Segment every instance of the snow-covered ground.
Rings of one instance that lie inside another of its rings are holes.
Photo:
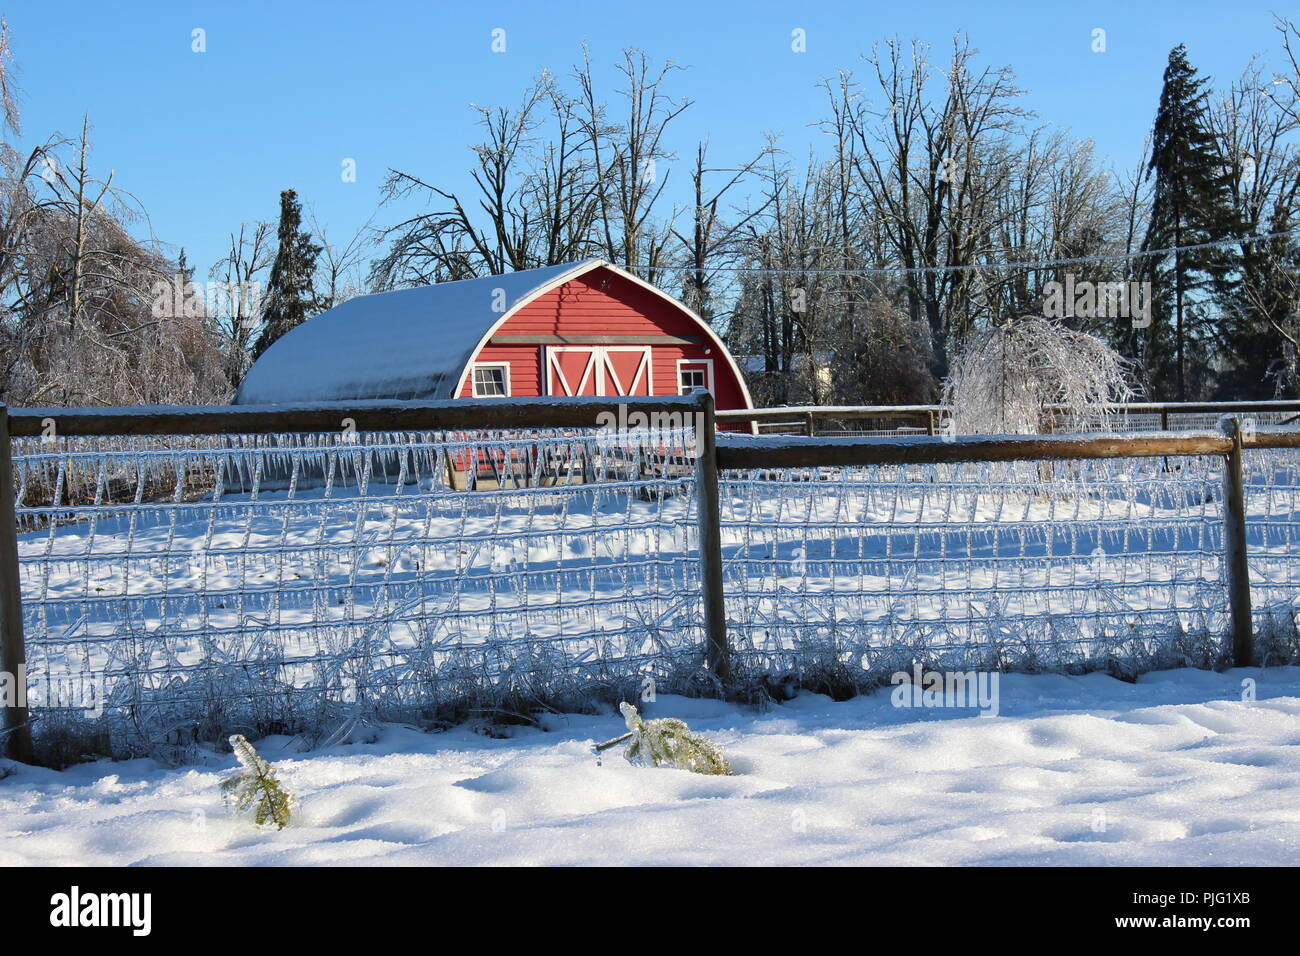
[[[261,831],[225,811],[217,786],[234,759],[214,752],[203,766],[167,770],[148,760],[84,764],[62,772],[22,767],[0,782],[0,864],[1137,864],[1236,865],[1300,863],[1300,667],[1210,672],[1183,670],[1149,673],[1132,685],[1105,676],[1003,675],[999,717],[979,717],[972,711],[895,708],[888,689],[846,703],[808,694],[761,713],[735,705],[665,696],[646,708],[648,716],[679,716],[723,745],[737,775],[725,778],[630,766],[612,749],[598,766],[590,744],[622,732],[618,716],[560,716],[503,740],[464,728],[432,735],[389,724],[374,741],[301,754],[283,737],[258,743],[302,805],[285,831]],[[1256,700],[1243,700],[1243,682],[1254,680]]]

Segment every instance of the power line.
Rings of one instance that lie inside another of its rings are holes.
[[[1278,232],[1245,237],[1236,237],[1200,243],[1127,253],[1118,253],[1061,259],[968,265],[917,267],[889,267],[856,269],[819,269],[769,268],[738,266],[712,266],[702,269],[689,265],[659,265],[652,268],[665,271],[688,272],[723,272],[760,275],[848,275],[879,276],[1043,269],[1162,257],[1177,253],[1249,244],[1300,234],[1300,228]]]

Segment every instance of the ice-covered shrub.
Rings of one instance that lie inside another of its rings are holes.
[[[1052,431],[1052,416],[1048,406],[1059,406],[1075,430],[1106,429],[1110,417],[1107,406],[1131,401],[1135,394],[1131,383],[1129,362],[1101,339],[1042,316],[1025,316],[974,334],[955,358],[950,375],[943,385],[943,403],[952,409],[952,430],[957,434],[1034,434]]]
[[[598,750],[625,740],[629,743],[624,757],[634,765],[657,767],[667,766],[702,774],[719,775],[731,775],[732,771],[722,751],[711,741],[699,734],[692,732],[684,721],[674,718],[642,719],[633,705],[623,701],[619,706],[629,731],[625,736],[598,746]]]
[[[1255,652],[1256,662],[1262,666],[1283,666],[1300,662],[1300,628],[1297,628],[1295,608],[1288,603],[1263,609],[1258,618]]]

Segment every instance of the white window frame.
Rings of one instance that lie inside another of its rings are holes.
[[[705,388],[711,394],[715,394],[714,360],[709,358],[683,358],[676,361],[677,383],[677,393],[682,395],[682,376],[685,366],[704,366],[706,383]]]
[[[470,372],[471,392],[473,398],[503,398],[512,396],[510,362],[498,361],[489,361],[472,363]],[[481,368],[504,369],[504,395],[482,395],[478,393],[478,382],[476,372]]]

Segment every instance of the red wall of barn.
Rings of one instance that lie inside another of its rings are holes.
[[[670,302],[617,274],[602,268],[586,273],[529,303],[495,331],[494,335],[662,335],[699,338],[699,344],[677,345],[652,345],[653,395],[678,395],[677,360],[682,359],[712,359],[715,403],[718,409],[746,408],[743,392],[724,354],[709,342],[695,321]],[[499,346],[487,345],[477,355],[477,362],[510,362],[512,396],[540,396],[546,394],[543,373],[543,345]],[[472,397],[472,376],[465,376],[459,397]]]

